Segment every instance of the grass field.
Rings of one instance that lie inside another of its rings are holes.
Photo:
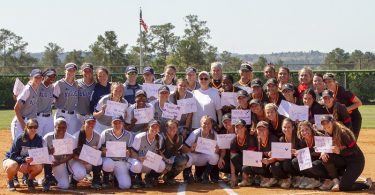
[[[370,128],[374,129],[375,127],[375,105],[366,105],[359,108],[362,115],[362,128]],[[14,116],[14,111],[12,110],[0,110],[0,130],[6,129],[10,129],[10,123]]]

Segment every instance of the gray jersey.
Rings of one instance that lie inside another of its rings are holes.
[[[100,117],[97,118],[97,120],[100,124],[108,126],[111,126],[112,118],[112,116],[108,116],[104,114]],[[106,104],[109,99],[110,101],[111,95],[112,94],[108,94],[108,95],[103,96],[99,101],[95,109],[95,112],[97,112],[101,110],[102,106]],[[126,104],[126,107],[128,107],[128,103],[123,97],[122,100],[119,102]],[[124,113],[125,115],[125,112]]]
[[[98,149],[100,148],[100,134],[99,134],[95,131],[93,131],[93,134],[91,138],[86,138],[85,143],[83,143],[93,148]],[[79,139],[79,135],[81,131],[78,132],[73,135],[74,139],[76,145],[78,146]]]
[[[155,101],[153,105],[154,109],[154,119],[159,121],[160,123],[160,131],[161,133],[165,133],[166,131],[166,124],[169,119],[165,118],[162,117],[162,112],[163,114],[162,107],[161,109],[159,101]],[[168,101],[165,103],[169,103]]]
[[[179,126],[183,126],[184,127],[186,126],[186,122],[188,113],[184,114],[181,115],[181,120],[179,122]],[[174,93],[170,94],[169,98],[169,102],[177,105],[177,101],[175,93],[177,93],[177,91]],[[191,92],[187,91],[186,90],[186,94],[185,97],[181,97],[178,99],[184,99],[193,98],[193,94]]]
[[[52,84],[47,87],[42,83],[40,86],[39,90],[39,94],[38,105],[37,113],[52,113],[52,106],[54,98],[53,95],[54,88]]]
[[[94,89],[96,83],[94,81],[91,85],[87,85],[83,80],[84,79],[79,79],[78,81],[77,79],[78,87],[78,99],[77,112],[82,115],[92,114],[90,112],[90,99]]]
[[[17,101],[21,101],[23,104],[23,105],[20,112],[22,116],[22,117],[31,118],[36,118],[37,114],[37,105],[39,97],[39,89],[35,90],[32,88],[30,84],[27,84],[21,93],[17,98]]]
[[[157,136],[152,143],[149,142],[148,137],[148,132],[144,132],[137,134],[134,138],[131,148],[136,152],[137,152],[140,157],[144,157],[146,155],[147,151],[151,151],[158,154],[161,149],[163,140],[162,136],[159,134],[157,134]],[[158,140],[157,138],[158,136]]]
[[[55,132],[50,132],[48,133],[43,137],[44,143],[43,142],[43,147],[53,148],[53,141],[51,141],[55,139]],[[57,160],[59,161],[67,157],[67,155],[54,155],[55,160]],[[74,144],[74,137],[68,133],[65,133],[63,140],[64,139],[73,139],[73,144]],[[73,150],[74,149],[77,147],[75,146],[77,145],[73,145]]]
[[[66,79],[61,79],[54,84],[54,97],[56,98],[56,102],[55,106],[59,109],[65,110],[69,112],[76,111],[78,100],[78,89],[77,82],[75,82],[71,85],[64,80]]]
[[[113,128],[109,128],[111,129],[107,129],[101,133],[100,137],[100,141],[99,143],[100,147],[104,147],[106,146],[106,142],[109,141],[126,142],[127,148],[132,144],[132,139],[133,139],[132,135],[129,131],[125,130],[123,130],[123,132],[118,138],[115,134],[114,136]],[[124,158],[115,157],[111,157],[111,159],[116,160],[121,160]]]

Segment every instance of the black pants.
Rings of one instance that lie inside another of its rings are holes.
[[[364,183],[362,183],[356,182],[357,179],[363,171],[365,163],[365,159],[363,154],[361,150],[359,148],[357,153],[353,155],[344,157],[346,163],[346,168],[344,172],[340,181],[339,189],[342,191],[354,191],[359,190],[368,189],[368,186]]]
[[[242,161],[243,159],[242,154],[231,154],[230,161],[234,166],[235,168],[235,174],[237,175],[242,172],[245,172],[246,174],[250,174],[250,171],[248,170],[244,171],[244,167],[248,167],[247,166],[243,166],[243,161]],[[230,170],[230,164],[229,166],[229,172]]]
[[[361,115],[358,110],[357,112],[352,112],[354,113],[350,114],[352,122],[352,130],[354,134],[356,139],[358,139],[362,123],[362,119]]]
[[[295,176],[300,175],[300,173],[299,169],[297,170],[293,167],[292,160],[297,158],[291,158],[293,159],[288,159],[281,161],[280,161],[282,168],[285,173],[286,174],[291,176]]]
[[[270,171],[273,177],[277,179],[286,179],[288,176],[288,174],[284,171],[282,166],[283,162],[281,161],[277,161],[275,162],[271,164],[270,163],[269,169],[270,167]]]
[[[298,160],[297,158],[293,158],[291,162],[292,162],[293,168],[297,171],[298,175],[304,176],[306,177],[318,179],[323,178],[329,178],[326,171],[324,166],[323,165],[321,160],[312,158],[312,167],[301,171],[299,167]]]
[[[225,161],[224,167],[220,169],[219,167],[219,171],[221,172],[230,174],[231,173],[230,162],[231,162],[230,155],[227,155],[227,153],[224,157],[224,163]]]
[[[324,162],[322,163],[326,170],[329,177],[330,178],[332,179],[337,178],[340,176],[340,170],[341,170],[345,169],[346,165],[345,159],[342,156],[332,153],[330,155],[329,153],[329,158],[327,162]]]
[[[251,172],[254,174],[260,175],[264,177],[269,178],[273,177],[272,173],[270,171],[270,165],[266,165],[264,163],[262,167],[251,167]]]

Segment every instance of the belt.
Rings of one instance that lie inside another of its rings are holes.
[[[74,114],[74,111],[71,111],[61,110],[62,113],[70,114]]]
[[[48,117],[52,115],[49,113],[37,113],[37,117],[38,116]]]

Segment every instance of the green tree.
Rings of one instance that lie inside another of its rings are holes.
[[[83,64],[85,60],[83,51],[81,50],[76,50],[74,49],[73,51],[69,52],[68,53],[64,60],[64,64],[71,62],[72,62],[78,65],[82,65]]]
[[[241,59],[238,58],[233,56],[231,53],[227,51],[223,51],[220,55],[218,60],[224,63],[224,71],[235,71],[239,70],[240,64],[242,63]]]
[[[118,39],[117,41],[117,36],[114,31],[106,31],[103,35],[99,35],[96,42],[89,46],[91,50],[91,56],[87,59],[91,59],[92,63],[97,64],[103,65],[120,66],[128,65],[128,62],[126,58],[126,49],[128,45],[126,44],[119,46]]]
[[[43,65],[52,66],[56,66],[61,64],[61,61],[58,56],[62,54],[64,50],[60,46],[55,43],[50,42],[50,43],[47,44],[47,46],[45,46],[45,49],[42,60]]]
[[[325,59],[325,64],[333,64],[346,63],[349,59],[349,53],[344,51],[344,50],[340,48],[337,48],[328,53]]]
[[[157,25],[151,26],[151,31],[152,43],[151,45],[156,55],[156,59],[155,59],[158,65],[166,65],[166,61],[168,56],[172,53],[175,52],[179,39],[178,35],[177,37],[172,31],[176,27],[170,23],[165,23],[167,24]]]
[[[259,67],[261,69],[266,66],[268,62],[266,58],[264,56],[260,56],[255,64],[255,66]]]
[[[142,59],[143,63],[145,66],[149,66],[153,63],[152,61],[154,58],[154,50],[152,46],[152,39],[153,39],[150,33],[145,33],[147,32],[142,31]],[[137,45],[132,47],[130,51],[127,55],[128,63],[131,64],[135,65],[139,65],[140,61],[140,38],[138,38],[137,41]]]
[[[6,29],[0,29],[0,64],[4,66],[10,66],[29,65],[33,64],[37,62],[37,59],[33,58],[26,50],[28,43],[22,40],[23,38],[20,36],[18,36],[14,33]]]

